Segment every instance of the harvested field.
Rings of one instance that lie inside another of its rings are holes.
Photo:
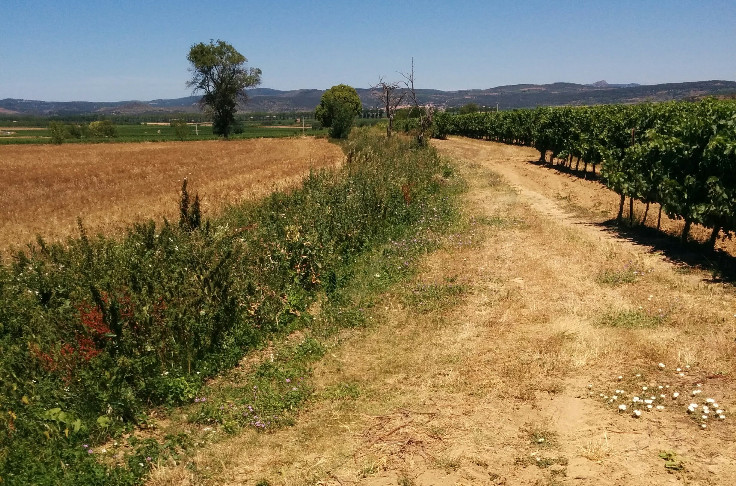
[[[62,239],[77,232],[76,218],[80,216],[90,232],[116,233],[133,221],[165,217],[175,221],[178,216],[178,201],[182,180],[188,178],[190,194],[199,193],[204,215],[214,215],[226,204],[262,196],[274,190],[297,183],[312,168],[333,167],[341,163],[343,155],[340,148],[322,139],[259,139],[239,141],[221,141],[64,145],[16,145],[0,146],[0,179],[4,188],[0,192],[0,238],[5,249],[25,245],[39,234],[50,240]]]

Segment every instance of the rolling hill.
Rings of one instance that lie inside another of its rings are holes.
[[[608,84],[605,80],[590,84],[558,83],[541,85],[529,84],[509,85],[486,89],[474,89],[451,91],[424,89],[417,91],[420,101],[444,108],[458,107],[470,103],[502,109],[525,108],[540,106],[584,105],[665,101],[679,99],[696,99],[708,96],[736,96],[736,81],[713,80],[705,81],[649,85],[629,84]],[[0,101],[0,113],[30,115],[75,115],[96,113],[105,114],[135,114],[165,112],[199,112],[198,97],[191,96],[182,98],[145,101],[95,102],[82,101],[56,102],[7,98]],[[313,110],[319,103],[323,90],[307,89],[284,91],[265,88],[249,90],[249,101],[243,111],[275,113]],[[381,107],[379,101],[372,96],[371,89],[357,89],[365,108]]]

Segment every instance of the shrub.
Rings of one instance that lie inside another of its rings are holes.
[[[50,133],[51,139],[52,144],[63,144],[65,137],[65,132],[64,125],[60,122],[50,122],[48,128]]]
[[[90,122],[88,128],[88,132],[90,137],[101,138],[108,138],[116,136],[116,129],[110,120],[102,120]]]
[[[65,126],[66,130],[66,137],[74,139],[82,139],[83,131],[80,125],[73,124],[69,124]]]
[[[186,121],[182,120],[175,119],[170,121],[170,125],[174,130],[175,135],[179,140],[184,141],[189,135],[190,131]]]

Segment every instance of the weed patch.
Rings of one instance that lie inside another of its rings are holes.
[[[355,400],[359,398],[361,394],[359,384],[354,382],[344,382],[327,388],[322,392],[322,396],[330,400],[336,401]]]
[[[458,303],[467,290],[465,285],[456,283],[451,279],[446,278],[444,283],[440,284],[419,284],[415,286],[406,294],[405,301],[407,305],[416,311],[422,313],[427,313],[445,306],[452,306]]]
[[[661,314],[650,314],[640,309],[634,310],[612,311],[601,315],[597,322],[601,326],[614,327],[632,329],[653,328],[660,325],[664,322],[665,316]]]
[[[629,268],[627,268],[620,270],[605,270],[598,274],[596,278],[596,283],[614,286],[633,283],[637,281],[637,272]]]
[[[671,451],[663,451],[659,453],[659,457],[665,461],[664,466],[668,472],[672,472],[683,471],[685,467],[684,463],[675,452]]]
[[[541,425],[527,424],[523,431],[530,444],[540,448],[547,448],[557,446],[557,434],[547,427]]]

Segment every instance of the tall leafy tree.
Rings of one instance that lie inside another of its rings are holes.
[[[261,84],[261,69],[246,66],[247,59],[231,45],[221,40],[214,41],[210,40],[209,44],[199,43],[191,46],[187,59],[191,64],[190,71],[193,77],[187,83],[187,87],[192,88],[194,93],[203,93],[201,104],[209,108],[213,115],[213,132],[227,138],[232,131],[235,124],[235,113],[239,104],[244,104],[247,100],[246,89]]]
[[[328,89],[323,95],[319,105],[315,111],[315,116],[323,126],[328,127],[330,136],[334,138],[346,138],[349,133],[353,123],[354,118],[362,112],[362,104],[357,92],[353,87],[343,84],[339,84]]]

